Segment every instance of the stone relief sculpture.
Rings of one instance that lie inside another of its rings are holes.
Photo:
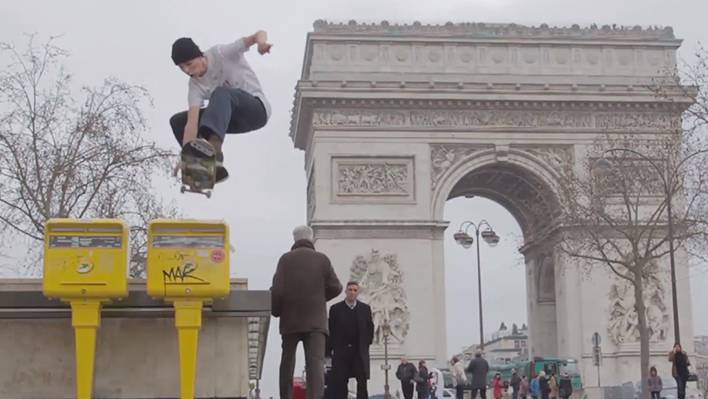
[[[431,187],[435,189],[441,176],[452,166],[463,158],[484,148],[479,146],[454,144],[433,144],[431,147],[431,165],[432,169],[431,174]]]
[[[395,254],[384,254],[373,248],[368,256],[356,256],[352,263],[351,270],[351,280],[359,282],[361,287],[360,294],[362,300],[371,306],[373,319],[375,328],[374,333],[374,344],[383,344],[383,335],[382,326],[387,319],[391,327],[391,335],[389,339],[389,343],[403,344],[408,333],[410,321],[410,315],[405,291],[403,287],[403,273],[400,268]]]
[[[338,164],[337,195],[355,194],[376,195],[405,195],[409,193],[409,166],[405,163],[389,163],[362,163],[356,164],[344,163]]]
[[[639,341],[638,315],[634,307],[634,290],[630,282],[618,281],[610,286],[610,318],[608,328],[609,336],[615,344],[619,344]],[[645,281],[644,292],[644,300],[646,307],[647,326],[649,330],[650,340],[654,342],[666,341],[669,324],[669,317],[664,299],[666,292],[658,276],[658,267],[654,264],[651,271]]]
[[[520,146],[519,149],[529,153],[545,162],[550,168],[557,170],[561,170],[564,168],[572,167],[573,159],[572,146],[544,145],[546,146]]]
[[[417,109],[406,111],[395,109],[362,109],[316,110],[313,114],[312,125],[319,128],[366,127],[411,128],[458,128],[487,127],[491,126],[520,128],[527,127],[538,128],[542,127],[553,128],[578,128],[632,130],[653,129],[671,129],[679,126],[679,120],[674,114],[668,113],[625,111],[621,112],[604,112],[596,113],[585,111],[577,111],[563,110],[563,112],[521,108],[513,109],[453,110],[433,110]]]

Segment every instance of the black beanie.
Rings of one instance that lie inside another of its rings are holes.
[[[197,45],[193,41],[191,38],[180,38],[175,41],[172,46],[172,55],[171,55],[173,62],[177,65],[191,60],[195,58],[203,56],[203,54]]]

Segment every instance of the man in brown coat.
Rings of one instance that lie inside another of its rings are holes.
[[[282,354],[280,368],[280,399],[288,399],[292,397],[293,374],[295,366],[295,353],[298,342],[302,340],[305,352],[307,383],[307,399],[321,399],[324,394],[324,362],[325,342],[328,330],[326,302],[338,296],[342,292],[342,287],[327,256],[316,251],[313,242],[313,230],[307,226],[299,226],[293,231],[294,243],[291,249],[280,258],[271,289],[271,303],[273,317],[280,317],[280,331],[282,338]]]

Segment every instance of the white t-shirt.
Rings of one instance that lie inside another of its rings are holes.
[[[204,52],[207,59],[207,72],[201,77],[190,77],[188,91],[188,107],[201,107],[204,101],[209,99],[214,89],[220,86],[239,88],[260,99],[266,110],[268,119],[271,113],[270,105],[263,92],[257,77],[245,58],[244,53],[248,50],[243,39],[239,39],[232,43],[214,46]]]

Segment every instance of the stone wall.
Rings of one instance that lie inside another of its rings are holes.
[[[169,305],[145,296],[144,282],[130,283],[130,297],[103,308],[101,325],[97,338],[94,378],[94,399],[149,399],[176,398],[180,396],[179,358],[177,334],[172,310]],[[62,399],[75,397],[75,355],[74,332],[68,307],[58,301],[49,301],[41,295],[41,280],[21,281],[0,280],[0,399]],[[199,339],[196,390],[196,398],[244,398],[248,395],[250,379],[260,378],[260,370],[270,316],[267,291],[248,291],[246,280],[233,280],[231,296],[205,307]],[[249,367],[249,348],[257,353],[250,360],[257,368]]]

